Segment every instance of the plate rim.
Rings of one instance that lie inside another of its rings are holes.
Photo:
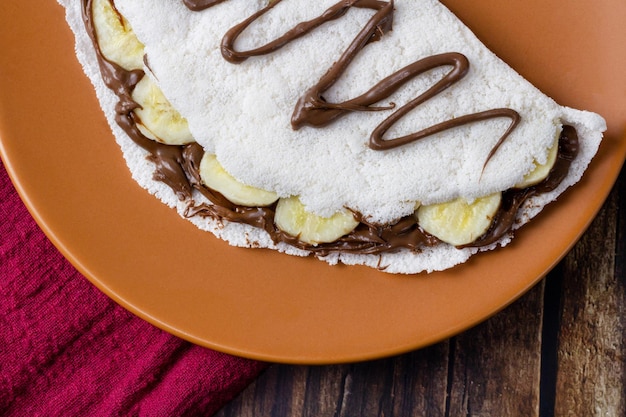
[[[318,357],[303,355],[294,355],[287,357],[283,355],[259,351],[241,346],[237,347],[207,340],[169,323],[140,307],[119,293],[99,277],[93,274],[93,268],[88,267],[74,249],[68,246],[66,241],[46,218],[45,209],[33,200],[20,167],[15,165],[15,150],[10,148],[9,144],[15,145],[11,138],[6,138],[4,132],[7,128],[0,123],[0,153],[6,169],[22,200],[39,226],[58,249],[84,276],[110,298],[134,314],[168,332],[196,344],[230,354],[264,361],[299,364],[326,364],[351,362],[374,359],[402,353],[435,343],[469,328],[497,313],[516,300],[531,288],[568,253],[593,220],[607,197],[622,168],[626,154],[626,138],[614,138],[602,144],[600,151],[604,161],[593,160],[589,170],[595,174],[602,162],[603,169],[608,169],[608,175],[603,176],[597,199],[587,208],[584,225],[574,233],[574,237],[550,264],[544,266],[541,273],[518,288],[514,295],[498,308],[487,315],[468,320],[456,327],[449,327],[432,336],[429,340],[422,340],[377,351],[368,351],[349,353],[345,352],[341,355]],[[609,168],[605,167],[607,157],[611,162]],[[568,189],[566,198],[570,198],[571,193]],[[0,106],[3,98],[0,92]],[[147,194],[143,189],[138,191]]]

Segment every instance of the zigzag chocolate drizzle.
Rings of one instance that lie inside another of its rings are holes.
[[[412,79],[430,70],[443,66],[454,67],[444,77],[425,92],[398,109],[373,130],[369,140],[369,147],[374,150],[381,151],[405,145],[440,132],[464,125],[492,118],[510,118],[512,122],[488,155],[485,166],[519,122],[521,116],[515,110],[504,108],[490,110],[466,115],[442,122],[414,133],[392,139],[383,139],[384,134],[396,123],[421,104],[452,86],[467,74],[470,64],[466,57],[460,53],[452,52],[435,55],[420,59],[385,78],[359,97],[340,103],[328,103],[322,94],[332,87],[346,70],[361,50],[370,42],[377,41],[392,29],[394,1],[364,0],[352,0],[340,1],[322,13],[319,17],[299,24],[278,38],[260,47],[247,51],[235,51],[234,44],[237,38],[256,20],[265,14],[283,0],[275,0],[239,24],[228,30],[221,43],[222,56],[231,63],[241,63],[250,57],[268,54],[305,35],[327,22],[340,18],[352,7],[372,9],[376,11],[342,55],[316,84],[309,89],[297,102],[291,120],[292,127],[296,130],[303,126],[322,127],[351,112],[360,111],[383,111],[395,108],[395,102],[385,106],[372,107],[376,103],[387,98]],[[193,10],[198,10],[199,1],[185,0],[185,4],[193,3]]]
[[[369,21],[374,23],[381,34],[391,29],[391,19],[393,7],[393,2],[365,0],[352,0],[342,1],[329,8],[317,18],[299,24],[275,40],[263,46],[247,51],[235,51],[234,44],[238,36],[244,31],[257,19],[279,4],[283,0],[276,0],[271,2],[264,8],[255,13],[241,23],[228,30],[222,40],[221,47],[222,56],[231,63],[239,63],[250,57],[264,55],[276,51],[292,41],[306,35],[316,28],[330,21],[340,18],[348,11],[350,7],[367,8],[378,10],[377,14]],[[369,35],[365,43],[377,40],[380,38]],[[369,33],[369,23],[365,30]],[[390,22],[385,23],[386,19]]]

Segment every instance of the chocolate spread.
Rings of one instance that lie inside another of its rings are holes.
[[[439,240],[421,229],[414,214],[407,216],[392,224],[377,225],[369,222],[359,213],[353,212],[360,224],[350,233],[333,242],[314,245],[305,243],[279,230],[274,223],[275,204],[267,207],[246,207],[232,203],[219,193],[204,186],[200,180],[199,167],[204,151],[199,144],[179,145],[168,145],[146,138],[137,127],[138,119],[133,110],[140,106],[132,100],[132,90],[145,74],[142,70],[129,71],[106,59],[100,50],[92,16],[92,0],[82,0],[84,23],[95,49],[101,73],[105,83],[118,97],[115,120],[136,144],[148,152],[148,159],[155,164],[154,179],[168,185],[181,201],[187,202],[186,217],[198,216],[246,224],[265,230],[275,243],[283,242],[322,256],[335,252],[362,254],[377,254],[393,252],[404,248],[418,252],[424,247],[440,244]],[[378,40],[382,35],[390,30],[393,16],[393,1],[361,0],[341,1],[317,18],[300,24],[278,39],[252,51],[236,52],[233,47],[236,38],[251,23],[282,0],[275,0],[266,7],[227,32],[222,42],[222,54],[230,62],[240,62],[248,57],[272,52],[330,20],[339,18],[352,6],[377,10],[375,14],[346,51],[319,82],[309,89],[297,103],[292,119],[294,130],[305,124],[313,126],[323,126],[351,111],[380,111],[394,109],[395,103],[382,107],[371,107],[375,103],[386,98],[417,74],[442,65],[452,66],[452,70],[431,88],[396,111],[375,129],[370,139],[370,148],[377,150],[383,150],[406,144],[441,131],[472,122],[498,117],[510,118],[513,122],[491,151],[485,164],[520,121],[519,113],[510,109],[495,109],[456,118],[403,137],[383,140],[384,133],[410,110],[449,87],[464,76],[470,66],[466,56],[453,52],[424,58],[387,77],[363,95],[343,103],[332,104],[325,101],[321,94],[332,86],[357,54],[367,43]],[[578,138],[574,127],[564,126],[560,137],[557,161],[546,179],[534,186],[523,189],[510,189],[504,192],[501,205],[488,232],[466,247],[489,246],[511,231],[519,209],[528,198],[555,189],[565,177],[578,151]],[[194,11],[204,10],[225,0],[182,0],[186,7]],[[211,203],[196,203],[192,197],[195,189]]]

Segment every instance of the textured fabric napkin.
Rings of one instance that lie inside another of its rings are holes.
[[[164,332],[131,314],[113,302],[93,286],[66,261],[37,226],[19,198],[2,164],[0,170],[0,415],[7,416],[205,416],[212,414],[241,391],[266,367],[263,363],[230,356],[193,345]]]

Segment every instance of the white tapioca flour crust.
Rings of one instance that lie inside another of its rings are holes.
[[[449,201],[459,197],[472,199],[513,187],[538,163],[543,163],[563,124],[574,125],[580,138],[580,151],[567,177],[556,190],[533,198],[518,215],[518,226],[529,220],[567,188],[579,180],[598,148],[606,122],[598,115],[561,106],[535,88],[482,45],[465,25],[437,0],[396,0],[393,28],[378,41],[368,44],[324,97],[330,102],[344,101],[362,94],[379,80],[426,56],[455,51],[466,56],[471,64],[467,76],[450,88],[415,109],[386,134],[392,137],[416,131],[445,120],[495,108],[512,108],[520,114],[521,121],[490,159],[489,154],[510,123],[506,117],[468,124],[389,151],[376,151],[367,146],[370,134],[390,112],[353,112],[322,128],[304,127],[294,131],[290,122],[295,103],[334,63],[372,15],[372,10],[352,8],[341,18],[325,24],[274,53],[233,64],[223,59],[219,44],[226,31],[266,5],[264,1],[229,0],[201,12],[192,12],[178,0],[115,0],[116,7],[125,16],[144,45],[149,64],[148,71],[177,110],[187,119],[193,136],[208,152],[215,153],[223,166],[239,181],[286,196],[297,195],[310,211],[327,216],[346,206],[360,213],[373,222],[388,223],[410,214],[418,203],[427,204]],[[116,100],[101,81],[92,46],[84,32],[79,1],[59,0],[67,8],[67,20],[77,36],[77,55],[91,81],[136,181],[182,214],[186,208],[164,184],[152,180],[152,166],[145,158],[145,152],[133,144],[116,124],[112,115]],[[458,249],[444,244],[414,253],[407,250],[383,255],[332,254],[324,258],[330,263],[365,264],[395,273],[412,273],[445,269],[464,261],[480,249]],[[300,22],[317,17],[337,0],[320,0],[307,3],[285,0],[256,22],[237,39],[236,48],[246,50],[269,42]],[[271,247],[297,256],[309,253],[284,244],[275,245],[264,231],[248,226],[193,217],[190,221],[237,246]],[[444,67],[423,73],[380,104],[404,104],[430,87],[450,70]],[[509,236],[481,251],[509,243]]]

